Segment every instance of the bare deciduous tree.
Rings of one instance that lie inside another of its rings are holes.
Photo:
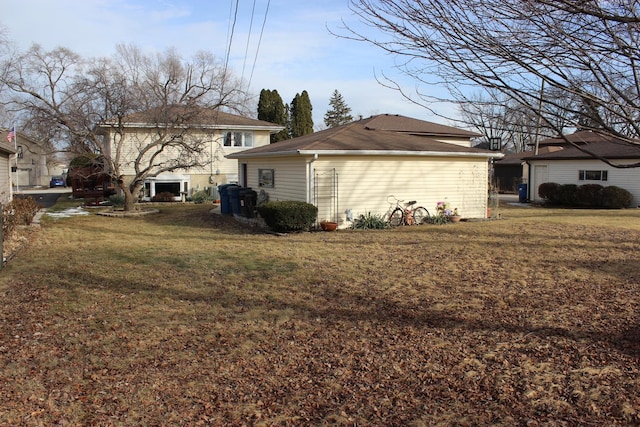
[[[48,138],[62,142],[75,154],[99,155],[104,165],[125,195],[125,209],[131,210],[146,179],[167,172],[205,166],[211,159],[202,155],[207,147],[206,142],[191,131],[191,126],[201,124],[202,110],[213,111],[224,109],[236,111],[242,106],[239,100],[246,99],[240,90],[240,85],[210,53],[199,53],[189,61],[185,61],[173,50],[154,55],[145,55],[135,46],[118,46],[116,54],[110,58],[85,59],[65,48],[46,51],[36,45],[19,56],[5,59],[7,74],[3,80],[13,95],[9,103],[15,112],[23,114],[25,125],[48,130]],[[145,127],[144,138],[134,128],[142,123]]]
[[[544,125],[561,134],[567,124],[583,129],[587,128],[636,143],[640,133],[640,5],[636,0],[600,1],[551,0],[521,0],[509,2],[496,0],[350,0],[351,8],[358,18],[376,32],[359,30],[345,23],[345,37],[371,43],[406,60],[401,62],[400,68],[421,83],[445,85],[454,99],[479,87],[501,93],[512,102],[528,109],[532,114],[539,115]],[[540,91],[543,81],[546,89],[555,93],[553,97],[544,96],[544,109],[539,108]],[[438,100],[424,95],[425,91],[419,91],[419,100],[425,104]]]
[[[472,127],[476,131],[483,135],[483,142],[487,142],[494,138],[500,138],[502,145],[502,151],[520,152],[533,150],[537,140],[544,138],[556,136],[556,129],[561,129],[569,126],[567,118],[563,114],[565,110],[554,111],[549,114],[546,109],[541,112],[547,115],[548,120],[554,120],[554,126],[548,126],[543,122],[526,106],[521,105],[508,98],[502,93],[490,89],[482,93],[470,95],[459,100],[460,122]],[[563,100],[556,100],[555,104],[560,104]],[[551,91],[546,96],[552,96]],[[545,105],[548,109],[550,104]]]

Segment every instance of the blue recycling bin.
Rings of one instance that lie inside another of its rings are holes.
[[[242,190],[242,187],[238,186],[227,187],[227,191],[229,195],[229,201],[231,208],[231,213],[235,215],[241,215],[240,191]]]
[[[220,195],[220,208],[222,214],[233,214],[231,205],[229,190],[234,187],[241,188],[235,184],[225,184],[218,187]]]
[[[519,201],[520,203],[524,203],[527,201],[528,197],[528,193],[527,189],[528,189],[526,182],[518,185],[518,189]]]

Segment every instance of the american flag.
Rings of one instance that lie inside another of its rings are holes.
[[[15,129],[13,126],[9,132],[8,131],[7,137],[7,141],[10,142],[11,142],[14,137],[15,139]]]

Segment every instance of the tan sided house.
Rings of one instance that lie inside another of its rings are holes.
[[[17,151],[16,156],[12,156],[12,171],[11,175],[13,188],[20,189],[23,187],[44,186],[48,186],[52,176],[57,175],[63,175],[65,167],[55,155],[54,150],[47,148],[47,144],[35,140],[20,132],[16,132],[15,136],[16,140],[10,144]],[[1,141],[7,141],[7,135],[9,131],[5,130],[0,135]]]
[[[116,152],[114,141],[115,134],[108,125],[103,125],[104,135],[110,141],[108,154],[114,158],[118,156],[119,163],[123,169],[125,182],[134,176],[134,159],[141,155],[142,149],[156,136],[159,129],[180,132],[178,138],[189,138],[204,146],[201,161],[202,166],[151,175],[144,183],[144,194],[139,195],[140,200],[150,200],[157,194],[170,192],[177,201],[184,195],[191,195],[194,191],[213,190],[219,185],[238,181],[237,161],[228,160],[225,156],[241,152],[250,148],[265,146],[270,143],[270,134],[279,132],[283,127],[275,124],[213,109],[199,108],[196,113],[190,116],[188,121],[172,128],[153,121],[151,113],[138,113],[127,117],[123,141],[119,146],[120,152]],[[164,158],[158,158],[157,162],[166,161],[177,154],[169,152],[161,154]],[[148,159],[143,164],[149,165]]]
[[[337,221],[342,228],[348,226],[353,218],[369,213],[380,215],[388,213],[398,199],[406,201],[415,200],[433,215],[438,201],[446,201],[465,218],[485,218],[487,214],[489,160],[502,154],[471,147],[471,138],[479,135],[468,131],[397,115],[383,114],[304,136],[228,155],[229,159],[238,159],[240,185],[268,193],[269,200],[289,200],[304,201],[316,205],[319,210],[318,219]]]
[[[15,156],[16,150],[10,145],[0,141],[0,203],[4,204],[10,202],[13,198],[13,192],[11,180],[11,171],[12,165],[15,165]],[[3,139],[6,141],[6,131]]]

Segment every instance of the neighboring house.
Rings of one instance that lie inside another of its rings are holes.
[[[142,200],[149,200],[158,194],[168,192],[173,194],[175,199],[179,199],[182,194],[191,194],[195,191],[204,190],[214,190],[219,185],[238,181],[237,162],[225,158],[226,155],[237,153],[252,148],[270,144],[270,135],[283,129],[283,126],[216,110],[202,108],[182,126],[189,128],[183,137],[206,144],[206,149],[201,160],[207,166],[185,170],[178,170],[145,179],[144,194],[139,195]],[[130,116],[126,119],[125,140],[122,146],[123,157],[121,162],[127,182],[134,176],[134,159],[140,154],[140,148],[152,140],[154,134],[162,124],[150,119],[151,115],[148,111]],[[103,126],[106,138],[113,140],[112,130],[107,126]]]
[[[526,182],[523,178],[525,174],[523,169],[524,163],[523,157],[533,154],[530,152],[506,153],[503,158],[495,161],[493,165],[494,177],[494,183],[499,193],[517,193],[519,184]]]
[[[538,194],[538,187],[544,182],[554,182],[560,184],[574,184],[578,185],[595,183],[604,186],[617,186],[625,189],[633,195],[632,206],[638,206],[640,202],[640,168],[617,168],[610,166],[604,162],[566,142],[563,138],[558,137],[542,141],[540,147],[552,147],[545,152],[539,151],[538,156],[531,155],[524,158],[529,166],[529,199],[534,202],[542,201]],[[593,154],[617,164],[627,165],[636,163],[640,163],[640,140],[637,146],[611,136],[602,135],[591,131],[579,131],[567,136],[570,141]]]
[[[17,169],[15,155],[12,161],[12,185],[17,189],[30,186],[48,186],[52,175],[63,175],[63,167],[60,163],[50,151],[44,148],[44,144],[34,140],[20,132],[16,132],[15,148],[17,151]],[[8,130],[5,130],[0,133],[0,140],[7,141]]]
[[[336,220],[343,227],[347,226],[349,218],[356,218],[363,213],[386,214],[395,204],[393,197],[404,201],[415,200],[434,214],[437,201],[448,201],[452,208],[456,207],[464,218],[485,218],[487,213],[489,158],[503,156],[498,153],[471,147],[471,138],[479,135],[464,130],[401,116],[384,114],[357,121],[338,127],[229,155],[229,159],[237,159],[240,172],[240,184],[258,191],[265,190],[270,200],[289,200],[304,201],[316,205],[319,210],[318,219]]]
[[[533,155],[534,146],[530,145],[528,149],[532,151],[504,154],[504,158],[495,160],[493,164],[494,178],[494,182],[499,192],[504,193],[518,193],[519,184],[528,184],[529,174],[528,164],[524,159]],[[539,142],[538,153],[541,154],[560,150],[568,143],[557,138],[551,138]]]
[[[0,203],[5,203],[10,202],[13,198],[13,191],[11,181],[11,171],[12,165],[15,165],[15,148],[5,142],[0,142]],[[6,131],[3,139],[6,141]]]

